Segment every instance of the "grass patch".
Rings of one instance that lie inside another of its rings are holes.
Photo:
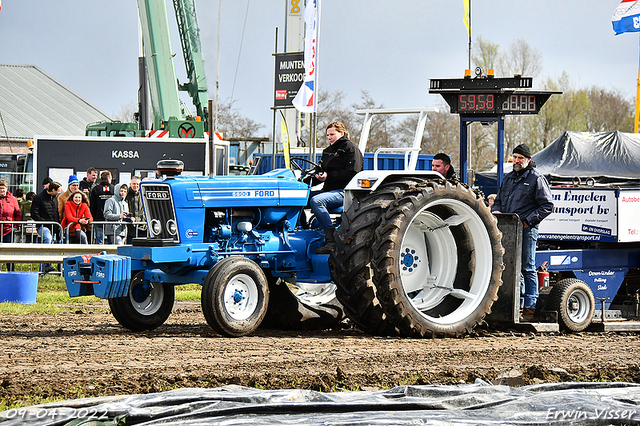
[[[175,301],[200,301],[201,297],[201,291],[202,287],[197,284],[188,284],[184,285],[176,286],[175,297]]]
[[[108,310],[108,301],[94,296],[83,296],[71,298],[68,294],[64,280],[60,275],[48,274],[39,277],[38,282],[38,292],[36,296],[36,304],[25,304],[5,302],[0,304],[0,314],[6,313],[19,314],[55,314],[65,312],[73,312],[77,310],[79,305],[90,305],[103,306]],[[201,286],[197,284],[188,284],[186,285],[176,286],[175,301],[200,301],[201,291]]]

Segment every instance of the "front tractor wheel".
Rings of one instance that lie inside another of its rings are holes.
[[[250,334],[260,325],[266,314],[269,300],[269,292],[267,279],[261,268],[252,260],[239,256],[232,256],[218,261],[207,275],[204,281],[201,296],[201,305],[206,321],[214,330],[223,335],[231,337],[238,337]]]
[[[408,192],[384,214],[384,219],[377,229],[373,249],[373,279],[378,291],[378,296],[390,319],[403,335],[422,337],[430,336],[455,336],[470,332],[490,311],[501,283],[503,248],[496,220],[480,197],[463,184],[440,181],[427,181],[421,188]]]
[[[128,295],[124,297],[109,299],[109,305],[113,315],[118,322],[124,327],[136,332],[141,331],[152,330],[162,325],[167,320],[171,313],[173,307],[175,295],[175,288],[171,285],[165,285],[160,283],[144,282],[144,272],[140,271],[133,275],[129,289]]]

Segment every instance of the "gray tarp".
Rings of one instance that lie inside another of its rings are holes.
[[[546,175],[569,178],[578,177],[582,178],[593,177],[603,177],[613,179],[640,179],[640,135],[634,133],[614,132],[591,133],[581,132],[565,132],[558,138],[543,150],[535,154],[532,158],[536,163],[538,171]]]
[[[640,185],[640,134],[626,133],[617,131],[594,133],[566,131],[546,148],[533,155],[532,159],[535,163],[538,171],[547,176],[550,182],[555,185],[579,183],[586,184],[588,178],[592,178],[594,183],[623,186],[630,185],[636,186]],[[476,180],[475,184],[487,194],[496,193],[497,167],[494,166],[491,170],[476,173]],[[512,171],[512,163],[504,163],[504,174]]]
[[[231,385],[212,389],[187,388],[152,394],[80,399],[10,410],[0,413],[0,422],[4,425],[64,425],[79,416],[93,416],[95,420],[105,422],[118,416],[124,416],[127,425],[209,425],[213,424],[236,425],[285,425],[289,424],[322,425],[408,425],[499,424],[503,425],[584,424],[596,425],[625,424],[640,424],[640,385],[629,383],[557,383],[534,385],[516,388],[491,384],[478,380],[473,384],[450,386],[401,386],[389,390],[352,392],[324,393],[306,390],[261,390]]]

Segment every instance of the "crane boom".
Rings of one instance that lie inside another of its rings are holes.
[[[151,129],[139,129],[135,123],[105,122],[95,123],[87,125],[85,135],[90,136],[136,136],[146,130],[160,131],[170,137],[187,138],[203,138],[208,127],[208,116],[207,111],[208,99],[203,56],[194,0],[173,0],[176,18],[188,80],[184,85],[178,82],[170,36],[170,30],[166,4],[167,0],[137,0],[142,38],[143,55],[146,63],[146,82],[141,78],[141,84],[148,82],[152,116]],[[195,118],[179,97],[179,91],[187,91],[196,109]],[[141,106],[140,117],[146,117],[146,108]]]
[[[194,0],[173,0],[178,29],[180,37],[184,60],[188,78],[188,82],[179,86],[179,89],[187,91],[192,99],[198,116],[205,118],[207,117],[206,110],[208,102],[206,79],[204,69],[204,62],[199,29],[198,25]]]
[[[147,59],[147,65],[150,95],[153,118],[153,129],[161,129],[164,122],[173,119],[183,119],[178,91],[177,80],[171,45],[166,0],[138,0],[138,7],[142,34],[144,55]]]

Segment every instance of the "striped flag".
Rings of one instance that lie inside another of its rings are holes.
[[[317,63],[318,27],[318,21],[317,2],[320,0],[308,0],[304,15],[304,19],[306,24],[304,60],[305,64],[305,79],[292,103],[297,110],[304,113],[311,113],[316,112],[316,83],[317,71],[316,67]]]
[[[613,29],[616,34],[621,34],[627,32],[636,32],[640,31],[640,0],[622,0],[613,13],[612,21]]]

